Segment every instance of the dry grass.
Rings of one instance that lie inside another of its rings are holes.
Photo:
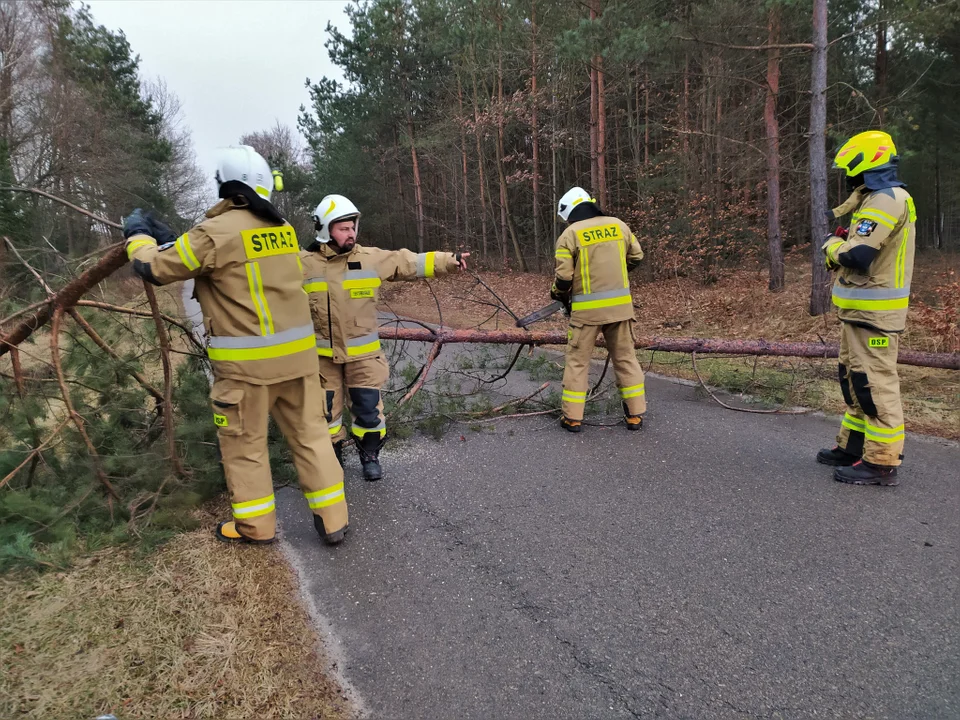
[[[28,582],[5,580],[0,585],[0,717],[52,718],[89,717],[110,711],[123,718],[347,718],[355,715],[343,691],[325,675],[325,660],[317,654],[318,638],[303,607],[298,603],[295,577],[277,548],[226,546],[214,540],[207,521],[205,529],[181,535],[151,557],[141,560],[118,550],[104,551],[70,572],[46,575]]]
[[[699,337],[838,342],[839,326],[835,311],[816,318],[808,313],[810,274],[807,257],[795,256],[788,258],[785,291],[774,296],[767,290],[767,274],[763,268],[730,272],[713,285],[704,286],[695,279],[680,277],[633,285],[639,336]],[[744,392],[769,399],[771,394],[765,392],[765,382],[775,387],[779,403],[784,385],[793,386],[786,403],[802,405],[841,415],[844,409],[836,377],[835,361],[800,361],[769,358],[738,360],[713,360],[706,356],[699,362],[706,381],[725,387],[746,388]],[[960,372],[900,366],[904,410],[911,430],[960,440]],[[513,320],[504,314],[480,324],[494,310],[476,301],[496,302],[470,275],[457,275],[430,281],[443,309],[443,324],[455,327],[513,327]],[[548,304],[551,275],[486,272],[481,276],[519,317]],[[428,322],[438,322],[436,302],[424,283],[398,283],[385,286],[385,308]],[[925,253],[918,256],[912,285],[915,296],[933,303],[931,296],[938,272],[960,268],[960,255]],[[901,344],[915,350],[942,351],[940,341],[916,321],[914,308]],[[655,371],[695,380],[689,361],[657,352],[650,367]],[[565,318],[560,313],[534,327],[544,330],[565,328]],[[754,383],[742,379],[744,374],[752,375],[754,367],[766,372],[766,378]],[[641,358],[647,366],[649,354]]]

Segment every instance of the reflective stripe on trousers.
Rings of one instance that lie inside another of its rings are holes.
[[[344,487],[343,481],[332,486],[315,492],[309,492],[304,494],[311,509],[316,509],[329,506],[345,500]]]
[[[354,422],[351,429],[353,435],[361,438],[368,433],[377,432],[382,438],[386,433],[386,427],[385,420],[381,419],[378,425],[374,427],[363,427]]]
[[[208,343],[207,355],[213,361],[239,361],[269,359],[295,354],[315,347],[316,343],[312,324],[293,328],[270,335],[233,337],[227,336],[210,336]]]
[[[331,420],[328,424],[329,434],[332,436],[336,435],[340,430],[342,426],[342,414],[335,419],[336,420]]]
[[[571,307],[573,311],[580,310],[587,310],[597,308],[610,307],[623,304],[633,304],[629,287],[614,290],[577,295],[573,296]]]
[[[271,494],[268,496],[249,501],[232,504],[232,513],[235,518],[251,518],[267,514],[275,510],[275,495]]]

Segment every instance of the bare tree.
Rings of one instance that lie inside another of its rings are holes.
[[[826,130],[827,76],[827,0],[813,0],[813,43],[811,85],[811,101],[809,139],[811,206],[812,281],[810,303],[810,314],[822,315],[828,310],[830,301],[829,279],[824,262],[824,256],[821,246],[828,232],[825,213],[827,209],[827,179],[825,137]]]

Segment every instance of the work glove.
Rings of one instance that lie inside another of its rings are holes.
[[[122,219],[123,232],[125,239],[129,240],[130,237],[141,234],[153,237],[149,213],[146,212],[140,208],[136,208],[131,213]]]
[[[148,212],[146,214],[151,230],[148,234],[156,240],[160,246],[176,241],[177,237],[168,225],[154,217],[153,214]]]
[[[555,282],[550,291],[550,296],[552,300],[558,301],[568,306],[570,299],[570,291],[561,291],[557,286]]]
[[[842,240],[836,239],[831,235],[826,241],[822,247],[825,255],[825,265],[828,270],[835,270],[841,267],[836,255],[836,251],[843,242]]]

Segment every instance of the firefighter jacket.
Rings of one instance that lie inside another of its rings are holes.
[[[891,332],[902,332],[905,328],[914,262],[916,213],[913,199],[903,187],[893,187],[866,193],[853,214],[847,241],[832,235],[825,244],[828,258],[840,266],[832,292],[833,303],[837,306],[840,320]]]
[[[643,257],[642,249],[628,226],[616,217],[600,216],[570,224],[557,240],[555,254],[557,287],[568,286],[572,282],[571,321],[583,324],[600,325],[619,321],[635,319],[628,273]]]
[[[445,274],[459,266],[455,254],[443,252],[414,253],[405,249],[394,251],[356,245],[348,252],[339,254],[329,242],[314,251],[300,252],[303,269],[303,289],[307,292],[316,338],[316,351],[319,356],[331,358],[336,363],[352,362],[380,352],[377,311],[378,289],[383,281],[415,280]]]
[[[158,285],[195,277],[196,296],[202,309],[208,344],[207,352],[216,378],[228,378],[261,385],[273,384],[319,372],[308,301],[301,287],[302,278],[298,243],[294,229],[289,224],[273,225],[245,208],[243,199],[228,199],[220,202],[206,213],[206,219],[173,242],[158,247],[154,239],[146,235],[134,235],[127,241],[127,253],[139,275]]]

